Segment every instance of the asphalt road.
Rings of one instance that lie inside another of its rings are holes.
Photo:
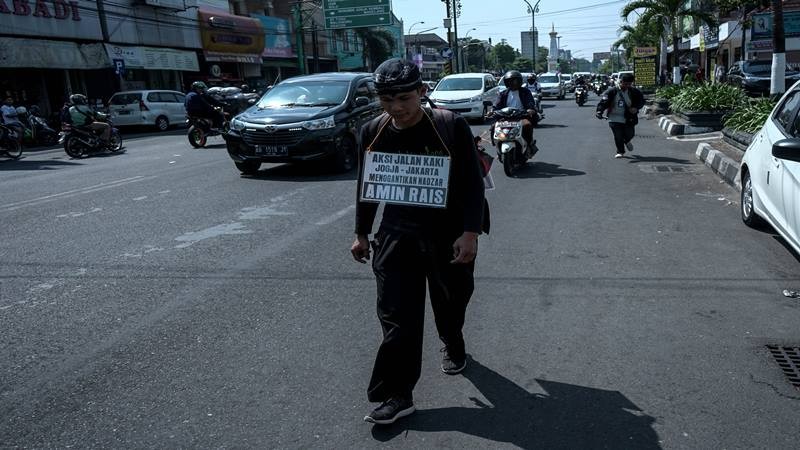
[[[391,427],[372,427],[361,420],[372,407],[364,394],[381,332],[375,314],[375,286],[370,268],[351,261],[355,174],[333,175],[305,167],[264,166],[258,177],[240,177],[218,139],[208,150],[193,150],[179,133],[127,139],[126,153],[73,160],[58,150],[30,153],[18,161],[0,160],[0,216],[4,235],[0,247],[0,447],[219,448],[797,448],[800,390],[791,386],[765,348],[769,344],[800,346],[800,301],[782,296],[782,289],[800,290],[800,261],[772,232],[747,229],[739,219],[738,194],[693,157],[696,144],[666,139],[653,121],[642,120],[632,156],[616,160],[608,123],[593,119],[594,98],[582,109],[570,101],[545,100],[547,117],[535,134],[541,151],[515,178],[506,178],[497,164],[492,172],[498,189],[488,192],[493,221],[491,234],[481,238],[474,295],[465,326],[470,363],[463,375],[451,377],[439,372],[440,344],[428,319],[422,377],[414,394],[419,412]]]

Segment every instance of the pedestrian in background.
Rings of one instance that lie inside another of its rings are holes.
[[[384,113],[366,124],[361,131],[358,187],[360,195],[365,169],[364,159],[372,152],[416,155],[449,156],[449,171],[446,208],[406,205],[386,200],[380,227],[370,244],[369,238],[379,204],[362,200],[357,195],[355,239],[351,247],[352,257],[361,264],[370,258],[370,246],[375,251],[372,264],[377,284],[377,311],[383,333],[367,392],[369,401],[381,404],[363,419],[373,424],[389,424],[415,411],[412,393],[421,373],[426,288],[427,284],[438,335],[444,344],[441,371],[451,375],[461,372],[466,367],[466,349],[462,331],[466,308],[474,289],[473,271],[478,237],[483,227],[484,183],[471,130],[465,119],[444,109],[424,110],[420,103],[427,90],[416,64],[395,57],[383,63],[375,71],[375,84]]]
[[[638,112],[644,105],[644,97],[641,91],[633,87],[634,75],[627,73],[622,75],[619,88],[611,86],[602,96],[596,111],[596,116],[599,120],[604,118],[603,113],[606,112],[613,135],[616,148],[615,158],[622,158],[627,151],[632,152],[634,148],[632,141],[635,134],[635,126],[638,122]]]

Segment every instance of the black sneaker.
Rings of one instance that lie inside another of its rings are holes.
[[[463,371],[466,366],[466,357],[465,353],[456,354],[453,352],[448,351],[447,346],[441,349],[443,354],[442,358],[441,369],[443,373],[450,375],[454,375]]]
[[[375,409],[368,415],[364,417],[364,421],[375,424],[384,425],[392,424],[398,419],[410,415],[415,411],[415,407],[411,399],[403,397],[392,397]]]

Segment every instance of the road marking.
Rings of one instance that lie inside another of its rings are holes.
[[[245,229],[244,225],[240,222],[235,222],[233,223],[223,224],[215,226],[195,232],[189,232],[174,239],[185,243],[177,245],[174,247],[178,249],[188,247],[200,241],[226,235],[251,234],[252,230]]]
[[[131,199],[134,201],[139,201],[144,200],[148,198],[148,196],[142,196]]]
[[[156,176],[137,176],[135,177],[127,178],[99,184],[91,186],[58,193],[18,202],[11,203],[0,206],[0,211],[11,211],[28,206],[32,206],[64,198],[66,198],[121,186],[127,184],[134,183],[156,178]]]
[[[320,226],[327,225],[336,221],[348,214],[355,209],[355,205],[351,205],[339,211],[316,222],[315,225]]]

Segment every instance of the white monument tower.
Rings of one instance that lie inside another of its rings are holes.
[[[547,71],[552,73],[558,71],[558,50],[557,33],[554,28],[554,23],[552,26],[551,32],[549,33],[550,39],[549,53],[547,59]]]

